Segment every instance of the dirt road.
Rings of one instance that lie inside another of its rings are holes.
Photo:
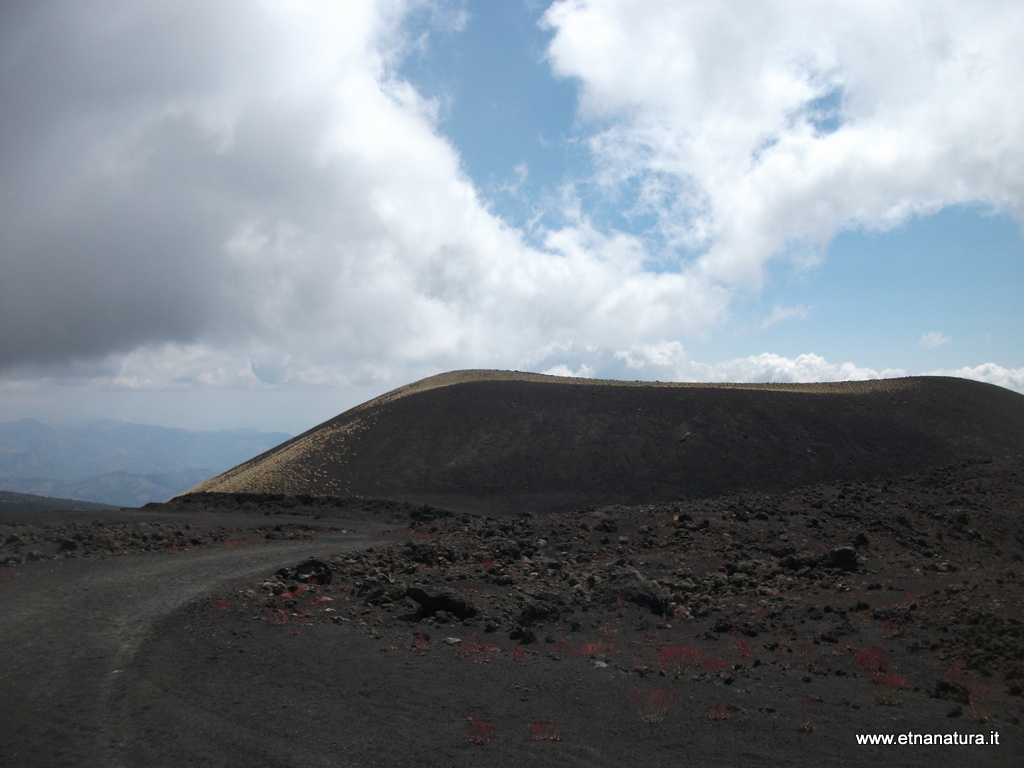
[[[160,619],[176,609],[237,583],[251,582],[254,577],[311,556],[366,547],[372,542],[366,536],[334,534],[319,536],[315,541],[283,542],[242,549],[218,548],[172,554],[138,555],[108,559],[72,559],[30,564],[0,585],[0,717],[0,766],[116,766],[124,764],[119,756],[126,745],[123,722],[116,716],[118,689],[142,640]]]

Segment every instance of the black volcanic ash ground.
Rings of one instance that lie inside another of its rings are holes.
[[[782,494],[743,493],[687,503],[583,509],[568,513],[487,518],[413,507],[403,542],[325,559],[331,584],[308,583],[289,568],[168,620],[159,660],[144,665],[154,681],[174,691],[173,663],[189,663],[206,684],[228,692],[234,680],[253,693],[241,711],[264,708],[268,738],[286,739],[292,727],[310,734],[314,754],[344,727],[344,765],[506,765],[521,759],[539,765],[622,765],[638,758],[651,765],[751,763],[853,766],[892,762],[875,748],[854,746],[855,733],[1001,732],[1001,748],[920,748],[899,753],[900,765],[1013,765],[1020,754],[1024,652],[1021,601],[1024,459],[1013,457],[936,468],[896,481],[812,486]],[[197,707],[216,706],[214,694],[192,691]],[[535,738],[557,727],[558,740]],[[471,729],[493,724],[485,737]]]

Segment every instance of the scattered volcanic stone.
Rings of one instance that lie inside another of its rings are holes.
[[[309,559],[292,568],[281,568],[275,575],[282,579],[321,585],[330,585],[332,578],[332,570],[329,564],[317,559]]]
[[[550,621],[556,621],[560,615],[558,608],[550,603],[540,601],[536,601],[528,604],[521,612],[518,617],[517,621],[523,628]]]
[[[670,603],[668,591],[653,581],[641,579],[635,579],[608,585],[602,590],[604,602],[610,604],[620,601],[628,602],[646,609],[655,615],[662,616],[668,612]]]
[[[448,613],[460,620],[465,620],[476,616],[479,611],[470,603],[450,590],[439,590],[431,593],[422,588],[413,586],[406,589],[406,595],[420,605],[418,619],[433,617],[440,612]]]
[[[852,547],[842,547],[831,550],[825,559],[825,565],[832,568],[836,568],[850,572],[854,571],[858,568],[858,563],[856,550]]]

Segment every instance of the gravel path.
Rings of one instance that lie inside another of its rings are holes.
[[[145,636],[162,617],[183,606],[237,582],[251,581],[255,576],[311,556],[362,548],[372,543],[364,536],[335,534],[319,536],[316,541],[289,542],[239,549],[209,549],[173,554],[128,556],[111,559],[71,559],[30,564],[0,585],[0,689],[4,690],[0,702],[0,764],[7,766],[122,765],[118,755],[125,744],[122,724],[116,716],[118,682]]]

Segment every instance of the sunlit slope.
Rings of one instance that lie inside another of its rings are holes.
[[[362,404],[266,453],[200,485],[192,491],[360,496],[436,504],[458,509],[502,511],[539,510],[594,504],[656,501],[717,494],[736,489],[778,490],[815,482],[890,477],[941,463],[1024,452],[1024,396],[999,387],[955,378],[933,377],[810,385],[661,384],[599,381],[494,371],[460,371],[424,379]]]

